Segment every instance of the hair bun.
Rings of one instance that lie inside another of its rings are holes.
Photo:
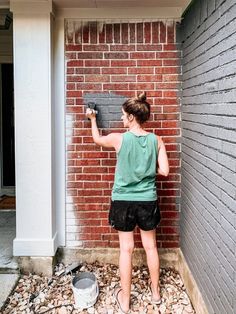
[[[144,91],[140,93],[137,98],[138,98],[139,101],[145,101],[146,99],[146,92]]]

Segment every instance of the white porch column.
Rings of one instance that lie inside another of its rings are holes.
[[[10,5],[13,16],[14,60],[15,112],[15,135],[16,183],[16,236],[13,246],[13,256],[29,256],[34,257],[53,256],[57,248],[57,238],[56,221],[53,198],[52,157],[53,120],[52,113],[53,96],[52,89],[52,41],[51,37],[52,31],[52,0],[25,1],[11,0]]]

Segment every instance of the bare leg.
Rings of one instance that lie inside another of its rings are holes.
[[[119,263],[120,276],[121,284],[122,291],[118,294],[120,304],[122,308],[125,312],[129,310],[130,300],[131,287],[132,267],[132,255],[134,247],[134,243],[133,232],[125,232],[119,231],[120,252]]]
[[[148,231],[140,230],[142,242],[144,248],[146,253],[147,259],[147,263],[150,275],[152,285],[151,283],[152,295],[153,299],[158,300],[160,299],[159,277],[160,270],[159,261],[159,257],[157,249],[156,240],[156,230],[152,230]]]

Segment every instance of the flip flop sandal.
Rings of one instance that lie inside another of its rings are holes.
[[[159,299],[157,299],[153,298],[153,295],[151,298],[151,303],[154,305],[160,305],[162,301],[161,302],[161,298]],[[152,289],[150,284],[150,289],[152,295],[152,293]]]
[[[151,303],[154,305],[160,305],[162,301],[161,302],[161,298],[157,300],[152,297],[151,299]]]
[[[119,293],[122,291],[122,288],[116,288],[113,293],[115,299],[119,309],[122,314],[129,314],[130,312],[131,311],[127,311],[127,312],[122,309],[120,302],[118,298]]]

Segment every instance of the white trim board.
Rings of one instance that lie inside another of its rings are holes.
[[[162,8],[158,7],[148,8],[143,7],[143,8],[135,8],[101,8],[91,9],[83,8],[77,9],[79,8],[69,9],[58,9],[55,11],[56,17],[61,18],[67,18],[95,20],[126,20],[124,21],[137,20],[145,21],[152,20],[162,20],[164,21],[169,20],[173,20],[180,21],[181,19],[182,12],[181,8],[177,7]]]
[[[51,238],[39,239],[28,238],[26,239],[22,238],[18,238],[14,239],[14,256],[54,256],[58,247],[58,235],[59,234],[55,233],[54,237],[50,239]]]

